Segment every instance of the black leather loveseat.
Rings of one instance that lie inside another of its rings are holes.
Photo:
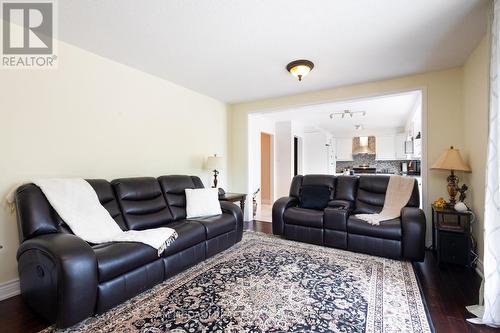
[[[32,184],[23,185],[17,190],[16,201],[21,244],[17,256],[22,296],[31,307],[49,322],[55,322],[58,327],[67,327],[95,314],[99,314],[205,259],[228,248],[242,239],[243,226],[241,209],[232,203],[220,202],[223,214],[211,217],[186,220],[184,189],[189,188],[202,188],[203,184],[197,176],[163,176],[158,178],[136,178],[118,179],[111,182],[104,180],[87,180],[96,192],[101,203],[123,230],[138,230],[167,226],[176,230],[179,236],[159,258],[155,249],[140,243],[109,243],[96,245],[90,244],[75,236],[51,207],[40,189]]]
[[[277,235],[281,235],[288,239],[320,245],[344,249],[397,259],[404,259],[414,261],[423,261],[425,253],[425,240],[426,222],[424,212],[419,208],[419,196],[418,185],[416,181],[408,204],[402,209],[400,218],[382,222],[377,226],[358,219],[353,215],[365,213],[379,213],[382,209],[389,180],[389,176],[378,175],[346,176],[318,175],[308,175],[304,176],[295,176],[292,181],[289,196],[280,199],[275,202],[272,215],[273,233]]]

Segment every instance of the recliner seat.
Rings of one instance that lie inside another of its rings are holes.
[[[382,210],[390,176],[374,175],[350,176],[316,175],[294,176],[291,184],[289,196],[277,200],[273,206],[273,234],[284,236],[288,239],[392,258],[416,261],[423,261],[425,253],[425,232],[426,226],[425,215],[419,207],[419,196],[418,185],[416,181],[410,198],[406,206],[402,209],[400,218],[381,222],[380,225],[373,225],[358,219],[353,215],[365,213],[378,213]],[[323,204],[312,209],[304,206],[304,202],[312,206],[315,194],[322,197],[317,200]],[[330,189],[329,197],[326,202],[324,190],[310,189],[315,186]]]
[[[222,215],[186,220],[186,201],[184,193],[185,188],[204,188],[198,176],[171,176],[116,179],[111,182],[104,180],[88,180],[101,202],[122,230],[139,230],[170,226],[177,231],[178,237],[159,258],[155,249],[140,243],[119,242],[100,244],[90,244],[75,236],[52,208],[39,188],[33,184],[22,185],[17,191],[16,199],[20,239],[21,243],[17,255],[22,296],[33,309],[48,321],[54,323],[59,327],[68,327],[92,315],[101,313],[149,288],[211,256],[228,248],[242,239],[243,221],[241,209],[230,202],[221,202]]]

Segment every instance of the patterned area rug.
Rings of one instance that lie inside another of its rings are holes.
[[[91,318],[65,331],[71,332],[291,332],[431,332],[430,325],[411,263],[387,259],[285,240],[259,233],[245,232],[243,240],[232,248],[188,270],[100,316]],[[54,332],[53,327],[43,332]]]

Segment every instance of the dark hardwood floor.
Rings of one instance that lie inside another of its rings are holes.
[[[480,279],[473,270],[458,266],[444,264],[439,267],[433,254],[428,251],[424,262],[414,264],[415,270],[421,285],[436,332],[454,333],[465,332],[500,332],[500,330],[482,326],[472,325],[464,320],[470,316],[465,309],[465,306],[477,303]],[[49,325],[36,315],[25,305],[20,296],[17,296],[0,302],[0,331],[4,333],[25,333],[38,332]],[[271,223],[254,221],[245,223],[245,229],[272,234]]]

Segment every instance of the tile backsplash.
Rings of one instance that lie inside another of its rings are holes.
[[[341,162],[337,160],[336,167],[336,172],[341,173],[343,169],[348,168],[357,167],[363,164],[366,164],[377,169],[377,172],[392,173],[396,173],[401,172],[401,164],[402,160],[397,160],[383,161],[375,160],[375,155],[360,154],[353,156],[353,161]]]

